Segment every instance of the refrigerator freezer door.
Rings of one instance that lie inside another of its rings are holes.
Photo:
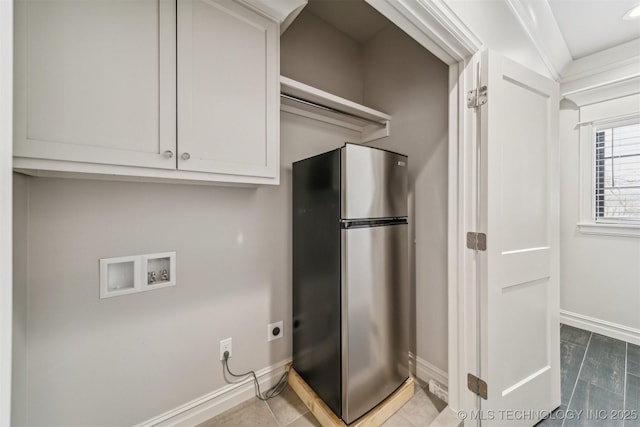
[[[342,150],[341,187],[342,185],[341,215],[343,219],[407,217],[407,198],[408,186],[407,157],[402,155],[374,148],[352,144],[346,144]]]
[[[408,270],[408,226],[403,224],[365,228],[343,229],[341,233],[343,274],[341,289],[343,301],[342,308],[342,417],[347,424],[353,422],[387,397],[408,378],[408,323],[409,301]]]

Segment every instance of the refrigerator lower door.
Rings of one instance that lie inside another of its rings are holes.
[[[342,281],[341,285],[342,299],[342,418],[348,424],[365,414],[388,396],[408,378],[408,307],[409,303],[408,268],[408,226],[403,224],[363,228],[345,229],[341,230],[342,258]]]

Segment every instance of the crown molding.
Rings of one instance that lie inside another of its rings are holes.
[[[307,4],[307,0],[279,0],[275,1],[271,0],[240,0],[240,2],[255,10],[273,20],[281,24],[284,23],[288,16],[293,12],[297,11],[297,13]]]
[[[297,17],[307,4],[307,0],[304,0],[304,2],[299,2],[301,3],[297,8],[293,9],[285,19],[281,22],[280,29],[280,35],[281,35],[288,29],[291,24]]]
[[[508,5],[534,46],[552,76],[556,80],[560,80],[562,70],[573,61],[573,59],[547,0],[504,0]]]
[[[552,76],[561,83],[561,94],[578,105],[585,105],[635,93],[639,91],[640,61],[640,38],[575,60],[574,61],[547,0],[504,0],[508,5],[533,44]]]
[[[595,85],[584,87],[566,92],[565,86],[561,87],[561,96],[573,102],[579,107],[635,94],[640,93],[640,74],[634,75],[614,80],[607,80]]]
[[[619,70],[635,65],[640,69],[640,38],[633,40],[578,59],[567,65],[562,71],[562,83],[567,84],[570,82],[587,79],[588,77],[618,69]],[[626,74],[630,74],[627,70]]]
[[[480,50],[482,43],[479,39],[450,8],[443,0],[365,0],[369,4],[375,8],[446,64],[450,65],[465,60]]]
[[[569,64],[563,72],[563,77],[561,83],[561,92],[562,96],[581,106],[629,95],[640,92],[640,38],[614,47],[579,59]]]

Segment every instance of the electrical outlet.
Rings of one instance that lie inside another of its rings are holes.
[[[220,360],[224,360],[224,355],[225,351],[228,351],[229,355],[228,357],[231,358],[232,354],[232,338],[230,337],[220,341]]]
[[[272,341],[283,337],[283,321],[279,321],[274,323],[268,324],[267,329],[267,339],[268,341]]]

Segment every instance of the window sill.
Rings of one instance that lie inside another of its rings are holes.
[[[580,232],[584,234],[590,234],[623,237],[640,237],[640,225],[635,225],[607,223],[578,223],[577,225]]]

